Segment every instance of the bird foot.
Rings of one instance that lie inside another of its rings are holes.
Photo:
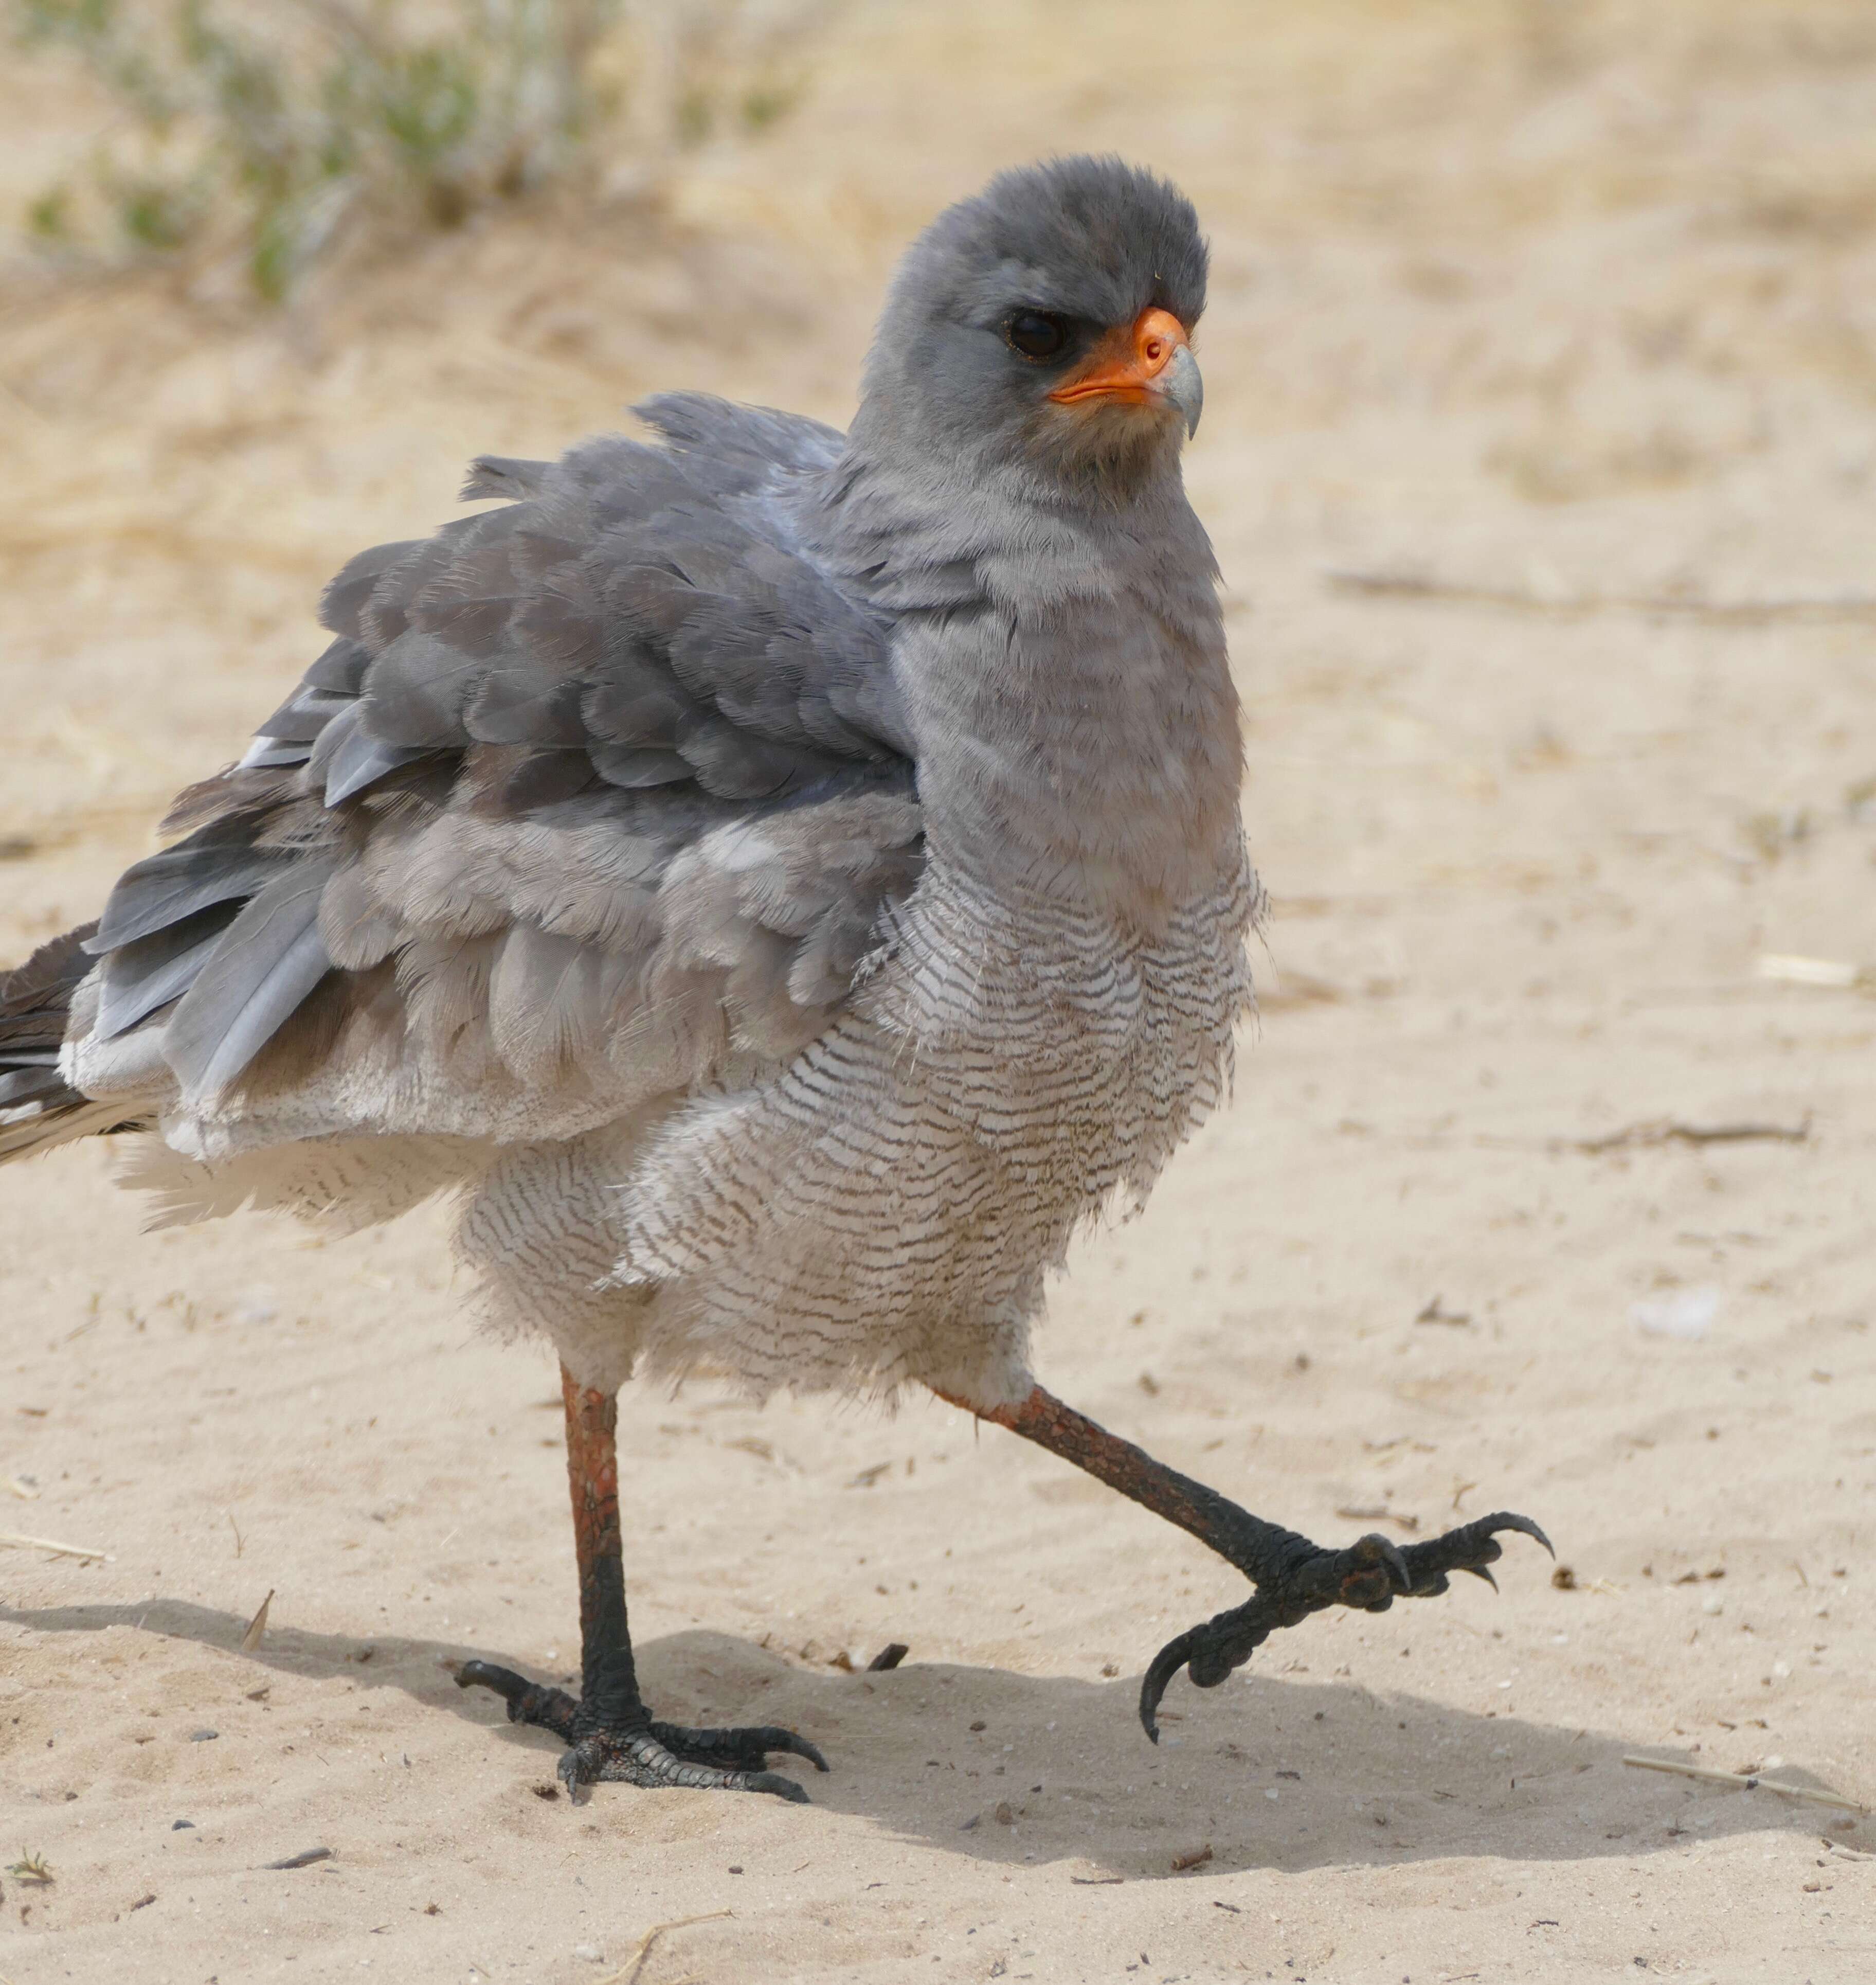
[[[653,1720],[633,1686],[623,1687],[608,1677],[586,1701],[493,1664],[471,1659],[455,1674],[459,1687],[485,1686],[504,1697],[509,1721],[548,1728],[569,1745],[557,1769],[572,1800],[580,1803],[585,1788],[596,1782],[622,1782],[647,1787],[763,1792],[796,1802],[808,1802],[806,1791],[794,1779],[767,1768],[769,1752],[797,1755],[824,1772],[830,1768],[818,1748],[797,1733],[776,1726],[698,1729]]]
[[[1502,1554],[1495,1533],[1512,1530],[1532,1537],[1556,1555],[1542,1528],[1523,1516],[1499,1511],[1431,1539],[1401,1547],[1374,1533],[1338,1551],[1307,1544],[1278,1577],[1265,1578],[1249,1601],[1189,1629],[1163,1647],[1151,1663],[1142,1682],[1139,1715],[1147,1735],[1157,1743],[1156,1709],[1169,1683],[1183,1666],[1199,1688],[1217,1687],[1274,1631],[1295,1624],[1326,1606],[1341,1604],[1378,1613],[1388,1610],[1397,1597],[1432,1597],[1447,1590],[1451,1573],[1465,1571],[1496,1585],[1488,1567]]]

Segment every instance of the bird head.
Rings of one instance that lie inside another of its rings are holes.
[[[1191,203],[1167,182],[1115,157],[1073,156],[1007,173],[938,217],[911,247],[896,275],[868,359],[855,432],[886,435],[981,473],[1012,467],[1032,481],[1126,490],[1170,469],[1198,422],[1203,389],[1190,342],[1205,301],[1207,253]]]

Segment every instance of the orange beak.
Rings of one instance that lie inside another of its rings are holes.
[[[1085,366],[1048,396],[1054,402],[1067,405],[1098,399],[1141,406],[1170,406],[1183,418],[1189,435],[1195,432],[1203,404],[1203,384],[1184,325],[1170,311],[1154,307],[1143,312],[1129,330],[1110,332],[1096,348]]]

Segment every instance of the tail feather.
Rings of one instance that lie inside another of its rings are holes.
[[[0,976],[0,1162],[56,1144],[122,1127],[122,1105],[95,1101],[65,1082],[57,1066],[73,994],[96,962],[83,946],[96,930],[95,922],[53,939],[15,970]]]

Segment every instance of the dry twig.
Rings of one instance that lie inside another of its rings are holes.
[[[1417,1515],[1398,1511],[1384,1504],[1339,1506],[1334,1513],[1341,1519],[1353,1521],[1386,1521],[1408,1533],[1416,1532],[1419,1527],[1420,1520]]]
[[[1701,1127],[1671,1120],[1657,1120],[1627,1126],[1620,1130],[1595,1138],[1559,1140],[1561,1147],[1594,1156],[1621,1149],[1656,1147],[1677,1142],[1698,1148],[1710,1144],[1760,1140],[1801,1143],[1809,1140],[1811,1119],[1807,1116],[1796,1127],[1747,1121]]]
[[[727,1909],[670,1920],[654,1925],[646,1933],[623,1967],[599,1982],[599,1985],[636,1985],[656,1941],[666,1933],[699,1923],[730,1917],[734,1913]]]
[[[1873,1809],[1859,1802],[1833,1792],[1752,1775],[1743,1775],[1714,1768],[1693,1765],[1676,1760],[1665,1760],[1627,1753],[1622,1760],[1626,1766],[1654,1771],[1743,1789],[1762,1789],[1802,1801],[1867,1815]]]
[[[1876,991],[1876,969],[1851,961],[1790,954],[1763,954],[1756,960],[1755,975],[1762,980],[1836,990]]]
[[[55,1555],[109,1562],[114,1561],[110,1555],[99,1549],[70,1544],[52,1540],[19,1533],[0,1533],[0,1547],[37,1549],[49,1552]]]
[[[1408,570],[1330,569],[1323,575],[1331,590],[1356,596],[1438,601],[1574,616],[1616,612],[1695,619],[1717,624],[1757,625],[1775,620],[1833,621],[1876,618],[1876,596],[1849,595],[1724,601],[1693,596],[1580,593],[1550,596],[1529,588],[1453,580]]]

